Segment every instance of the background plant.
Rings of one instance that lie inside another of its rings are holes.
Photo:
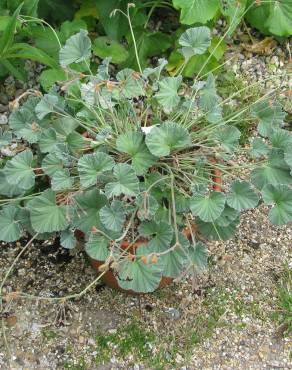
[[[82,28],[90,32],[93,43],[93,53],[100,58],[111,57],[113,62],[121,69],[127,67],[138,70],[134,50],[134,46],[127,19],[119,12],[111,19],[111,14],[116,9],[126,12],[128,2],[119,0],[77,0],[73,1],[35,0],[31,1],[7,0],[1,3],[0,14],[0,32],[9,29],[10,35],[14,34],[13,29],[17,31],[15,41],[11,37],[7,47],[1,43],[0,52],[0,60],[2,68],[2,77],[9,73],[15,75],[18,79],[25,80],[26,75],[20,72],[24,69],[18,66],[24,63],[20,59],[32,59],[48,66],[48,70],[43,72],[40,78],[43,89],[48,90],[56,80],[65,81],[66,77],[57,64],[57,56],[60,48],[64,43],[66,39]],[[154,1],[144,0],[135,0],[130,12],[134,32],[137,38],[136,43],[140,61],[143,68],[148,64],[154,56],[161,55],[169,56],[168,70],[170,74],[175,74],[183,62],[183,58],[177,50],[180,46],[178,42],[179,37],[189,26],[198,24],[212,26],[222,15],[227,21],[226,29],[228,35],[231,35],[244,17],[252,26],[257,28],[264,34],[273,34],[277,37],[283,37],[292,35],[292,1],[216,0],[207,1],[197,0],[186,1],[182,0],[158,0]],[[205,64],[203,73],[213,70],[219,70],[220,62],[225,50],[225,43],[213,38],[207,53],[195,55],[189,61],[183,72],[184,76],[191,77],[198,73]],[[18,17],[20,6],[22,17],[16,22],[13,18],[13,11]],[[215,48],[217,53],[212,53]],[[49,27],[50,23],[54,28]]]
[[[1,133],[1,145],[5,146],[13,142],[18,143],[15,156],[2,159],[0,231],[2,240],[8,242],[19,240],[26,232],[37,238],[59,237],[62,245],[70,249],[76,246],[75,230],[85,233],[85,248],[90,257],[106,262],[102,269],[114,268],[120,287],[141,292],[150,292],[157,288],[162,276],[176,278],[186,274],[196,274],[206,266],[207,256],[205,244],[192,233],[191,241],[185,237],[183,231],[186,225],[191,231],[194,223],[204,238],[227,239],[235,233],[242,211],[256,207],[261,201],[273,205],[269,214],[270,221],[279,226],[292,220],[291,134],[282,128],[286,115],[273,96],[267,95],[235,112],[225,111],[225,103],[216,92],[215,77],[211,73],[201,79],[195,78],[192,84],[185,84],[181,74],[170,76],[165,73],[166,59],[160,59],[156,67],[143,69],[140,73],[128,68],[121,70],[115,75],[110,74],[109,59],[105,59],[93,73],[90,66],[92,44],[86,30],[81,30],[66,41],[59,54],[60,66],[68,78],[59,90],[56,86],[43,96],[32,91],[23,105],[19,108],[19,99],[14,102],[15,109],[9,118],[9,129]],[[206,53],[211,44],[210,28],[203,26],[189,29],[179,38],[180,52],[184,59],[180,72],[184,70],[193,56]],[[240,132],[235,126],[242,115],[258,122],[258,137],[253,140],[250,154],[255,162],[251,164],[229,166],[235,154],[245,153],[239,145]],[[123,250],[121,243],[125,238],[132,244],[141,239],[145,245],[139,247],[136,252]],[[227,183],[220,193],[215,175],[219,169]],[[252,169],[251,180],[241,180],[240,175],[244,167]],[[137,52],[137,65],[141,66]]]

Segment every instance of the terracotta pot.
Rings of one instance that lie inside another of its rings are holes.
[[[130,290],[125,290],[119,286],[118,281],[113,272],[110,270],[103,274],[101,280],[108,286],[114,289],[130,294],[140,294]],[[132,254],[135,254],[135,251],[143,244],[147,243],[147,241],[141,239],[139,240],[129,248],[129,242],[127,241],[122,242],[121,248],[128,251]],[[163,288],[173,282],[173,278],[167,277],[162,276],[158,289]],[[99,267],[104,264],[104,261],[100,261],[90,258],[91,264],[95,270],[100,273]],[[183,234],[191,241],[191,232],[188,227],[183,230]],[[195,233],[195,226],[194,224],[193,229]]]

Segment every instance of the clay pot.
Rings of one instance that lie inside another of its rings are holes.
[[[109,271],[105,272],[102,277],[102,281],[108,286],[114,289],[130,294],[139,294],[131,290],[126,290],[120,287],[118,283],[117,279],[114,274],[110,269]],[[147,241],[141,239],[139,240],[129,248],[129,242],[125,241],[121,244],[121,248],[128,251],[129,253],[134,254],[137,249],[143,244],[147,243]],[[164,288],[165,287],[173,282],[173,278],[167,277],[162,276],[158,289]],[[100,261],[90,258],[91,264],[95,270],[100,273],[99,269],[101,265],[103,265],[105,261]],[[185,237],[191,240],[191,233],[188,227],[183,230]],[[193,225],[192,232],[196,231],[195,225]]]

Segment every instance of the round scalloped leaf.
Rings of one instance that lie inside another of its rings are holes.
[[[125,206],[124,206],[123,202],[122,202],[118,200],[114,200],[111,204],[110,206],[104,206],[100,211],[100,219],[105,228],[109,230],[115,231],[118,232],[122,230],[126,217],[125,211],[124,210]]]
[[[215,131],[214,136],[215,140],[219,142],[228,153],[233,152],[238,145],[241,134],[240,130],[233,126],[227,125],[222,125]]]
[[[240,213],[235,209],[230,207],[226,204],[224,209],[219,218],[217,219],[216,220],[216,224],[218,224],[220,226],[225,227],[229,225],[235,220],[239,217]]]
[[[152,154],[158,157],[166,156],[170,154],[174,150],[178,150],[183,149],[191,145],[191,139],[189,134],[187,130],[183,127],[177,123],[173,122],[166,122],[159,126],[154,126],[152,130],[146,135],[146,144],[148,148]]]
[[[126,68],[118,72],[116,76],[117,79],[121,84],[120,96],[123,98],[129,99],[140,96],[145,94],[144,87],[144,81],[140,75],[136,72],[130,68]]]
[[[283,110],[281,105],[279,103],[272,100],[265,100],[259,102],[254,105],[251,110],[252,115],[259,120],[258,128],[257,129],[260,134],[265,137],[269,135],[272,129],[282,124],[286,114]]]
[[[283,184],[289,185],[292,181],[292,177],[288,169],[281,166],[277,166],[276,164],[269,163],[253,170],[251,174],[251,178],[252,182],[258,189],[262,189],[265,185],[270,184],[274,185]]]
[[[183,270],[187,261],[189,242],[187,238],[183,234],[179,233],[179,241],[180,245],[177,245],[174,249],[169,251],[168,253],[164,254],[159,257],[164,267],[163,272],[163,276],[173,278],[175,278],[179,276]],[[170,246],[173,246],[175,243],[174,238]],[[169,248],[169,247],[164,250]]]
[[[252,141],[252,147],[250,151],[250,154],[252,158],[259,158],[267,155],[269,151],[269,150],[268,146],[264,143],[262,139],[258,138],[254,138]]]
[[[35,175],[34,171],[32,167],[33,155],[30,150],[25,150],[17,155],[7,162],[4,168],[3,172],[8,183],[12,185],[17,184],[20,188],[25,190],[29,189],[33,187],[35,182]]]
[[[197,194],[193,195],[190,201],[190,208],[193,215],[200,217],[200,219],[206,222],[214,222],[222,213],[224,209],[226,200],[225,195],[219,192],[213,192],[208,195],[203,195]]]
[[[160,258],[154,262],[151,258],[147,258],[147,254],[151,253],[151,248],[145,245],[141,245],[137,250],[136,256],[132,261],[126,258],[121,262],[119,266],[118,281],[119,286],[124,289],[128,290],[132,290],[138,293],[147,293],[152,292],[157,289],[160,283],[162,275],[163,268],[163,264],[161,263]]]
[[[22,233],[22,228],[20,223],[17,217],[17,215],[19,211],[19,207],[13,206],[14,205],[9,205],[5,207],[0,211],[0,240],[1,240],[5,242],[12,242],[17,240],[21,237]]]
[[[132,161],[132,165],[137,175],[141,175],[145,173],[154,163],[156,161],[156,157],[151,154],[148,149],[144,142],[144,135],[140,132],[132,131],[128,131],[123,134],[119,135],[116,142],[117,149],[122,152],[130,155]]]
[[[36,114],[39,119],[42,119],[49,114],[57,111],[61,108],[63,108],[63,101],[58,95],[50,94],[45,94],[41,100],[38,103],[35,108],[35,110]]]
[[[56,132],[53,128],[50,127],[42,132],[39,139],[39,145],[40,151],[43,153],[47,153],[52,152],[56,149],[55,148],[59,141],[58,140]]]
[[[19,109],[12,111],[9,117],[9,126],[13,131],[17,138],[21,138],[28,141],[29,143],[33,143],[37,142],[41,131],[38,120],[35,113],[35,108],[39,101],[39,98],[33,97],[29,97],[25,103]]]
[[[2,169],[0,172],[0,194],[2,195],[10,198],[20,196],[24,194],[25,194],[26,190],[19,188],[20,187],[16,184],[9,184],[6,179]]]
[[[172,226],[165,222],[158,222],[150,221],[148,222],[143,222],[140,226],[138,230],[140,235],[150,239],[149,246],[151,248],[157,252],[162,252],[168,247],[169,247],[173,237],[173,231]]]
[[[98,175],[107,171],[111,171],[115,164],[113,158],[107,154],[102,152],[96,152],[91,154],[87,154],[81,157],[78,162],[78,169],[81,185],[85,188],[96,184]]]
[[[206,270],[206,269],[208,265],[208,252],[207,248],[205,244],[199,241],[194,244],[191,243],[190,247],[188,249],[188,265],[193,265],[196,271],[200,272]]]
[[[219,1],[217,0],[173,0],[173,4],[175,8],[181,9],[181,13],[180,18],[181,23],[190,25],[196,23],[205,23],[209,20],[213,18],[217,12],[219,8]]]
[[[44,158],[42,162],[42,168],[45,174],[51,176],[53,176],[55,172],[56,172],[63,169],[63,163],[59,157],[54,153],[48,153]]]
[[[163,109],[166,113],[170,113],[179,103],[180,102],[180,98],[178,94],[178,90],[181,84],[182,80],[182,76],[178,76],[176,77],[166,77],[162,79],[162,80],[158,82],[159,90],[155,95],[156,98],[158,102],[163,108]]]
[[[60,235],[60,242],[61,246],[67,249],[72,249],[76,247],[77,243],[77,241],[72,230],[68,229],[63,231],[62,231]]]
[[[283,185],[279,185],[275,186],[270,184],[263,187],[262,192],[262,196],[265,203],[270,204],[275,204],[272,208],[269,213],[269,218],[271,222],[276,225],[282,225],[286,224],[292,220],[292,189],[287,186]]]
[[[137,196],[139,192],[139,181],[133,169],[130,165],[124,163],[120,163],[115,166],[113,171],[116,181],[106,184],[105,188],[105,192],[108,197],[118,196],[123,194],[130,196]]]
[[[109,239],[97,233],[91,233],[88,240],[85,245],[85,250],[88,255],[92,258],[99,261],[105,261],[109,256]]]
[[[70,37],[66,42],[64,46],[60,49],[59,58],[61,66],[65,67],[73,63],[78,63],[86,60],[90,58],[91,54],[91,41],[86,30],[82,29],[81,28],[80,32]]]
[[[258,196],[251,188],[249,183],[244,181],[237,181],[239,180],[232,182],[231,188],[229,193],[226,197],[227,203],[229,206],[239,211],[241,211],[256,207],[259,201],[259,197]]]
[[[73,200],[74,209],[73,216],[72,224],[78,229],[87,234],[91,230],[93,226],[99,228],[100,223],[99,214],[100,209],[107,204],[107,199],[105,195],[101,194],[98,189],[93,189],[76,195]]]
[[[29,210],[30,214],[31,223],[34,230],[39,233],[61,231],[67,228],[68,224],[68,215],[69,211],[67,206],[61,206],[57,205],[56,200],[56,193],[49,189],[40,195],[35,197],[27,203],[27,209]]]
[[[68,169],[62,169],[55,171],[51,178],[51,184],[52,190],[57,191],[65,190],[68,189],[72,188],[73,184],[73,178],[70,177],[70,173]]]
[[[204,222],[199,219],[196,220],[196,226],[197,224],[199,230],[206,239],[213,240],[227,240],[234,236],[237,227],[239,223],[239,218],[238,218],[225,227],[223,227],[215,223]]]
[[[273,147],[277,149],[281,149],[285,151],[288,147],[292,148],[292,134],[287,130],[286,130],[278,128],[277,129],[273,129],[269,134],[269,139]]]
[[[179,43],[183,48],[179,51],[184,55],[185,59],[188,59],[194,55],[204,54],[208,48],[211,44],[211,35],[209,27],[201,26],[203,27],[196,27],[187,29],[181,36],[179,39]]]

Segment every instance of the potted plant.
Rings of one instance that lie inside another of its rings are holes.
[[[85,30],[69,38],[60,52],[60,63],[69,77],[67,82],[54,88],[45,96],[31,96],[11,113],[7,130],[1,132],[1,146],[14,144],[14,152],[1,160],[1,184],[0,239],[6,242],[19,240],[26,232],[40,239],[59,235],[62,247],[71,249],[77,245],[77,234],[83,236],[87,253],[112,286],[140,293],[151,292],[182,274],[196,273],[206,267],[207,253],[204,239],[228,239],[235,233],[242,211],[254,208],[263,202],[273,205],[268,216],[273,224],[282,225],[292,220],[292,156],[292,134],[282,128],[285,114],[272,96],[263,97],[248,107],[226,114],[225,103],[216,93],[215,78],[211,73],[203,78],[185,82],[180,73],[192,56],[205,53],[211,42],[210,30],[206,27],[189,28],[180,38],[181,51],[185,61],[175,75],[170,76],[163,70],[168,61],[160,59],[157,66],[139,72],[129,69],[120,70],[114,77],[109,71],[109,60],[105,59],[94,72],[90,68],[91,42]],[[239,145],[240,132],[235,125],[246,114],[258,123],[258,134],[247,151]],[[234,159],[243,152],[251,156],[252,163],[236,165]],[[251,171],[250,180],[241,180],[243,167]],[[88,73],[79,73],[79,64],[88,68]]]

